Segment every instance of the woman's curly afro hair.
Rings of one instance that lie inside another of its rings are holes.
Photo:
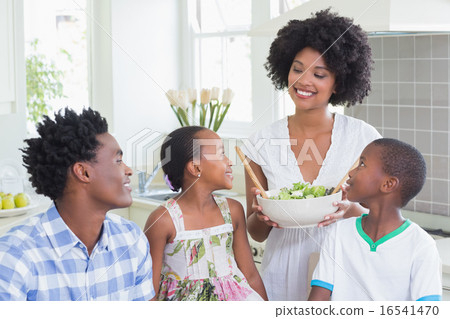
[[[370,90],[370,77],[372,65],[371,52],[366,33],[358,26],[353,24],[351,19],[338,16],[327,9],[316,13],[313,17],[302,21],[292,20],[284,27],[278,31],[277,37],[272,43],[265,67],[268,71],[268,75],[277,89],[282,89],[288,87],[288,75],[293,61],[298,52],[307,47],[314,49],[322,54],[327,66],[335,75],[336,93],[331,96],[330,103],[334,105],[353,105],[363,100]]]
[[[82,113],[78,115],[75,111],[65,108],[63,115],[61,110],[55,114],[55,120],[50,119],[48,116],[44,116],[42,123],[38,124],[37,131],[40,137],[25,140],[27,147],[22,148],[24,165],[31,176],[29,179],[38,194],[42,194],[54,200],[61,197],[66,186],[67,174],[71,166],[77,162],[87,162],[95,159],[97,150],[100,144],[96,136],[107,132],[108,128],[106,120],[97,112],[91,109],[84,109]]]

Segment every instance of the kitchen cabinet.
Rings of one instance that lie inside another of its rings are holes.
[[[15,109],[15,66],[14,43],[14,5],[13,0],[2,0],[0,3],[0,115],[13,113]]]
[[[436,245],[438,249],[441,258],[442,266],[442,276],[443,294],[442,299],[446,301],[450,301],[450,238],[444,238],[436,240]]]
[[[145,200],[134,198],[132,206],[129,209],[129,219],[134,222],[143,230],[148,217],[154,209],[155,210],[159,205],[160,207],[160,202],[155,201]]]
[[[114,210],[107,212],[113,214],[118,215],[126,219],[129,219],[129,209],[128,207],[126,208],[118,209],[114,209]]]
[[[442,300],[445,301],[450,301],[450,289],[444,287],[443,289]]]
[[[148,200],[143,200],[139,198],[133,198],[133,202],[131,206],[127,208],[117,209],[110,211],[109,213],[115,214],[134,222],[143,230],[148,217],[154,209],[156,209],[160,204],[160,202]]]

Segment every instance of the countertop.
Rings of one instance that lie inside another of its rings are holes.
[[[21,215],[11,217],[0,217],[0,236],[7,232],[11,228],[17,225],[24,223],[26,219],[27,219],[34,215],[47,211],[51,204],[51,200],[45,197],[37,196],[32,198],[32,202],[29,209],[25,211],[25,213]],[[1,211],[0,215],[1,216]]]

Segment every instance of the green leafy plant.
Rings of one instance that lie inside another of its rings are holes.
[[[44,54],[38,53],[37,49],[38,45],[38,39],[34,39],[30,44],[31,48],[31,52],[26,58],[27,105],[28,114],[27,119],[35,124],[39,122],[43,115],[47,115],[52,109],[51,105],[47,102],[52,99],[64,97],[63,92],[63,85],[60,81],[63,79],[64,73],[56,68],[54,62],[49,60]]]

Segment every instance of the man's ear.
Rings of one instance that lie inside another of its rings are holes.
[[[381,187],[381,191],[385,193],[390,193],[396,190],[399,186],[399,181],[397,177],[392,176],[388,176],[383,183]]]
[[[72,169],[71,170],[75,178],[84,183],[89,183],[90,181],[90,177],[89,170],[90,172],[90,167],[88,164],[81,162],[76,162],[72,167]]]

